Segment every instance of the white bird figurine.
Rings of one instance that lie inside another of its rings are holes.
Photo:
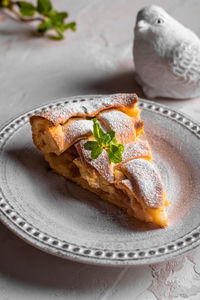
[[[143,90],[147,97],[152,98],[159,97],[164,97],[185,99],[200,96],[200,40],[197,35],[173,18],[163,9],[157,6],[152,5],[144,8],[138,12],[135,28],[135,32],[133,52],[138,82],[142,86]]]

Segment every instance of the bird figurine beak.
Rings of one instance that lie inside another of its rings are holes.
[[[149,29],[149,24],[143,20],[141,20],[137,22],[136,29],[137,30],[141,32],[146,31]]]

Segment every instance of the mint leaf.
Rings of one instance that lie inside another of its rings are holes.
[[[115,136],[115,132],[111,130],[109,130],[104,136],[102,140],[102,144],[105,148],[106,147],[111,143]]]
[[[36,10],[36,8],[30,3],[29,3],[22,1],[17,1],[16,3],[18,6],[20,10],[20,12],[22,16],[27,16],[32,17],[34,14]]]
[[[47,19],[41,23],[38,27],[38,31],[39,33],[43,33],[48,30],[52,28],[52,20],[48,18],[49,19]]]
[[[94,141],[89,141],[84,144],[84,148],[87,150],[93,150],[93,149],[98,147],[98,142]]]
[[[102,153],[103,149],[103,147],[98,147],[100,146],[93,148],[93,150],[91,152],[91,158],[94,159],[98,158],[98,156]]]
[[[93,134],[96,141],[89,141],[84,144],[84,148],[91,151],[91,158],[96,159],[102,152],[104,148],[108,153],[109,160],[114,163],[118,163],[122,161],[122,154],[124,150],[124,146],[122,144],[118,144],[116,139],[115,136],[115,132],[112,130],[110,130],[106,133],[102,130],[96,118],[94,118],[93,121]]]
[[[120,152],[123,153],[124,151],[124,146],[125,145],[119,144],[117,145]]]
[[[122,146],[124,146],[120,144],[120,147],[113,144],[110,144],[110,146],[108,150],[108,156],[111,162],[116,163],[120,163],[122,160],[122,152],[124,151],[121,151],[122,149],[121,145]]]
[[[105,134],[104,139],[103,137],[101,143],[103,147],[105,147],[109,145],[111,141],[111,138],[109,134]]]
[[[64,26],[64,30],[71,29],[72,31],[76,31],[76,23],[74,22],[72,22],[70,23],[62,25]]]
[[[38,0],[37,3],[37,9],[39,13],[44,14],[48,12],[52,9],[52,6],[50,0]]]
[[[110,130],[106,133],[109,135],[111,139],[111,142],[115,136],[115,132],[112,130]]]
[[[68,17],[68,14],[65,12],[61,12],[57,13],[54,17],[54,21],[57,23],[61,23],[61,25],[64,21],[64,19]]]
[[[76,22],[65,23],[65,19],[68,17],[68,13],[63,11],[59,12],[52,8],[51,0],[37,0],[37,4],[35,7],[33,4],[26,1],[6,0],[0,0],[0,8],[4,8],[8,9],[17,17],[19,21],[26,22],[38,21],[41,23],[38,27],[38,33],[44,34],[47,30],[52,29],[57,33],[57,36],[48,35],[48,37],[56,40],[60,40],[64,38],[63,33],[65,31],[68,29],[75,31],[76,29]],[[37,16],[33,17],[36,13],[37,11]]]
[[[115,137],[112,139],[112,143],[116,145],[117,145],[117,139]]]
[[[52,9],[49,11],[48,10],[48,15],[47,13],[48,17],[49,17],[53,19],[53,17],[57,15],[58,12],[56,10]]]
[[[67,18],[68,14],[69,13],[63,12],[58,12],[54,10],[50,10],[46,15],[51,18],[54,25],[55,26],[59,27],[60,30],[65,31],[65,28],[62,26],[66,25],[64,23],[64,19]]]
[[[93,130],[94,136],[97,141],[101,142],[101,139],[105,137],[105,133],[104,132],[100,127],[99,123],[97,123],[97,119],[95,117],[93,120]]]
[[[62,28],[61,28],[58,26],[54,26],[55,31],[57,32],[58,36],[52,36],[51,38],[55,40],[62,40],[64,37],[62,33]]]

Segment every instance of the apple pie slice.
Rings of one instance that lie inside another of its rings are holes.
[[[68,179],[79,184],[84,188],[93,192],[102,198],[114,204],[123,209],[131,216],[143,221],[154,223],[161,227],[168,226],[168,220],[166,212],[166,208],[169,204],[160,176],[158,172],[152,163],[151,151],[148,142],[145,137],[143,129],[144,123],[140,117],[140,110],[137,106],[138,102],[138,97],[134,94],[117,94],[111,96],[99,98],[94,100],[67,104],[57,108],[41,112],[39,115],[35,115],[30,118],[33,140],[38,149],[42,151],[51,168]],[[91,152],[86,146],[87,141],[95,142],[94,126],[93,123],[94,118],[103,132],[114,133],[115,137],[115,145],[119,145],[122,150],[120,161],[113,163],[110,158],[108,149],[104,147],[95,159],[91,157]]]

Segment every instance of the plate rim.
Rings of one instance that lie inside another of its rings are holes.
[[[34,225],[31,224],[13,208],[4,194],[0,185],[0,220],[11,230],[18,236],[33,246],[48,253],[67,259],[90,264],[112,266],[137,265],[141,265],[165,261],[192,250],[200,245],[200,224],[190,232],[178,239],[169,243],[149,249],[142,248],[138,251],[132,250],[114,250],[93,248],[75,244],[60,240],[42,231]],[[2,125],[0,129],[0,155],[3,150],[3,147],[16,131],[29,122],[29,116],[36,114],[40,111],[61,106],[62,104],[66,105],[71,102],[83,102],[87,99],[91,100],[111,96],[112,94],[96,95],[82,95],[56,99],[43,105],[37,106],[11,119]],[[200,141],[200,124],[185,114],[175,109],[159,103],[145,99],[139,97],[139,106],[142,110],[151,111],[157,114],[162,115],[178,123],[195,135]]]

